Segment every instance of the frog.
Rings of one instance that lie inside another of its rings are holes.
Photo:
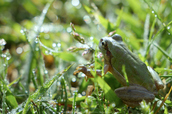
[[[158,74],[149,66],[147,66],[144,62],[140,60],[140,58],[127,48],[127,47],[123,41],[122,37],[118,34],[116,34],[112,36],[106,36],[100,39],[99,46],[99,48],[102,53],[104,60],[104,75],[108,72],[110,72],[122,86],[122,87],[115,89],[114,91],[119,98],[127,105],[131,107],[134,107],[139,106],[141,101],[145,100],[146,102],[150,102],[154,100],[155,96],[156,95],[157,95],[159,90],[164,88],[164,85]],[[82,72],[87,75],[85,76],[92,77],[93,77],[91,73],[90,74],[90,70],[83,66],[76,72]],[[126,80],[123,70],[123,66],[125,67],[125,71],[127,76],[128,82]],[[101,71],[97,71],[97,75],[101,75]]]

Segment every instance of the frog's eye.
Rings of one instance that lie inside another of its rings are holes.
[[[101,42],[103,48],[107,49],[105,48],[107,48],[107,43],[104,41]]]
[[[122,37],[120,35],[116,34],[112,36],[113,39],[117,41],[122,41]]]
[[[102,42],[102,46],[105,46],[106,44],[103,40]]]

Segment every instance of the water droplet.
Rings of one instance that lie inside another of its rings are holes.
[[[154,11],[151,12],[154,13]]]
[[[9,52],[9,50],[7,50],[6,53],[6,59],[7,61],[10,60],[11,56]]]
[[[81,77],[85,77],[85,74],[83,73],[82,72]]]
[[[3,50],[5,45],[6,45],[6,41],[4,39],[0,39],[0,44],[1,50]]]
[[[91,40],[93,40],[95,38],[91,36],[90,39]]]
[[[45,34],[44,37],[45,39],[49,39],[50,38],[49,34]]]
[[[25,91],[26,95],[28,92],[26,89]]]
[[[3,39],[0,40],[0,45],[2,46],[6,45],[6,41]]]
[[[72,79],[72,82],[76,82],[76,78],[74,76]]]
[[[85,96],[86,94],[85,90],[84,92],[83,90],[82,95]]]
[[[39,43],[39,39],[37,38],[35,38],[35,43]]]
[[[20,54],[24,51],[23,50],[21,47],[18,47],[16,50],[17,53]]]
[[[157,15],[154,16],[157,17]]]
[[[61,47],[61,43],[57,43],[57,47]]]
[[[1,57],[5,58],[6,56],[6,54],[1,54]]]
[[[8,62],[9,59],[10,61],[11,56],[6,58]]]
[[[57,46],[56,43],[53,43],[52,46],[53,47],[55,48]]]
[[[72,28],[70,27],[68,27],[67,30],[68,33],[72,32]]]
[[[35,76],[36,71],[34,70],[32,70],[32,72]]]
[[[170,35],[170,33],[167,34]]]
[[[21,28],[20,33],[24,34],[24,30],[22,29]]]
[[[36,47],[35,50],[38,51],[39,51],[39,47]]]
[[[50,52],[47,54],[52,55],[52,51],[48,51]]]
[[[91,20],[89,16],[87,15],[86,14],[83,18],[83,19],[87,24],[91,23]]]
[[[170,29],[172,27],[168,26],[167,29]]]
[[[78,6],[80,3],[80,1],[78,0],[72,0],[72,5],[74,6]]]
[[[46,49],[45,54],[48,54],[48,51]]]
[[[48,74],[48,71],[46,70],[43,72],[46,74]]]
[[[62,84],[59,82],[57,82],[57,86],[60,86]]]
[[[115,107],[116,106],[115,103],[112,103],[112,107]]]
[[[42,11],[45,15],[47,13],[47,9],[45,9]]]

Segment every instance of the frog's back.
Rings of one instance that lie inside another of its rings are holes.
[[[147,67],[144,62],[143,62],[135,55],[129,50],[124,46],[126,45],[120,44],[123,46],[117,46],[112,50],[118,53],[115,54],[117,55],[112,55],[115,57],[113,58],[112,59],[113,67],[123,75],[122,68],[123,64],[125,66],[125,70],[127,74],[128,80],[129,78],[129,83],[133,84],[137,84],[143,86],[149,90],[152,91],[157,91],[154,89],[156,89],[153,79],[148,69],[147,68]],[[150,84],[147,84],[148,83]]]

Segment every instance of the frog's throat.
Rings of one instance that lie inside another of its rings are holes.
[[[117,80],[117,81],[123,85],[123,86],[127,86],[126,80],[125,80],[124,76],[123,76],[112,66],[111,62],[111,58],[113,57],[110,51],[108,50],[107,50],[104,57],[105,58],[104,65],[104,74],[106,74],[109,70]]]

